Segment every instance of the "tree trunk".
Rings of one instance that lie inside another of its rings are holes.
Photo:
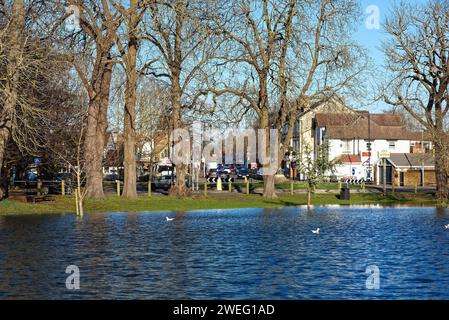
[[[109,103],[109,94],[113,65],[113,63],[109,54],[105,54],[97,59],[96,65],[96,69],[93,74],[92,79],[94,94],[90,97],[88,111],[88,115],[85,142],[85,157],[86,187],[87,197],[96,199],[100,199],[104,198],[103,183],[103,162],[105,143],[105,138],[108,125],[107,119],[107,115]]]
[[[181,103],[181,89],[179,85],[179,76],[175,76],[173,80],[172,88],[171,92],[172,102],[172,109],[173,107],[172,116],[172,127],[173,131],[184,127],[182,120]],[[176,165],[176,182],[170,190],[170,195],[182,197],[190,194],[190,190],[186,187],[185,181],[186,173],[188,164],[183,163]],[[173,143],[173,141],[170,142]]]
[[[266,87],[266,77],[260,75],[261,79],[260,81],[261,83],[260,98],[261,114],[259,124],[260,129],[264,130],[266,135],[265,147],[259,150],[265,153],[269,160],[268,164],[265,164],[264,167],[271,167],[273,159],[271,155],[270,136],[269,114],[268,101],[268,96]],[[264,183],[264,187],[263,196],[267,198],[277,198],[275,187],[275,179],[274,175],[268,172],[264,172],[263,179]],[[258,157],[261,157],[260,153]]]
[[[135,129],[134,125],[135,113],[135,88],[127,88],[124,117],[124,182],[123,197],[132,199],[137,197],[136,184],[136,172],[137,170],[136,166],[135,143]]]
[[[9,139],[10,133],[8,129],[6,128],[2,128],[4,129],[0,129],[0,201],[6,193],[6,191],[2,182],[4,177],[2,176],[3,170],[3,166],[6,155],[6,147]]]
[[[441,99],[436,99],[435,106],[435,123],[433,135],[433,139],[435,148],[435,171],[437,188],[436,189],[436,197],[438,201],[443,202],[447,202],[448,198],[448,169],[447,165],[448,161],[447,150],[447,138],[446,133],[444,129],[444,117],[442,111],[442,106],[439,100]]]
[[[437,186],[436,191],[436,198],[440,201],[447,202],[448,198],[448,179],[446,163],[447,163],[447,156],[446,151],[441,142],[437,142],[435,145],[435,166],[436,182]]]
[[[190,191],[187,187],[185,183],[186,174],[187,168],[187,164],[182,163],[176,165],[176,181],[170,190],[170,195],[182,197],[190,195]],[[178,112],[174,112],[173,119],[173,126],[174,130],[182,128],[181,115],[180,110],[176,111]]]
[[[136,174],[137,174],[136,162],[135,129],[135,116],[137,81],[138,74],[136,69],[137,53],[137,38],[131,35],[128,42],[128,53],[125,59],[127,68],[126,73],[127,82],[126,85],[124,119],[124,182],[123,197],[131,199],[137,198]]]

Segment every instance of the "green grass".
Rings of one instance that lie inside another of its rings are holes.
[[[321,190],[339,190],[339,183],[319,183],[316,189]],[[307,182],[301,181],[302,182],[294,182],[294,190],[307,190]],[[290,190],[291,186],[290,182],[283,182],[285,183],[275,184],[276,189],[283,190]],[[250,189],[261,188],[264,186],[262,181],[254,181],[250,183]],[[245,188],[245,183],[239,182],[232,185],[241,188]],[[360,189],[362,185],[350,185],[350,189]],[[226,189],[227,184],[225,183],[223,185]]]
[[[109,196],[103,200],[87,200],[85,204],[85,212],[131,212],[154,211],[182,211],[208,209],[247,208],[269,208],[306,205],[306,195],[281,195],[276,199],[267,199],[258,195],[224,194],[212,194],[208,197],[196,196],[185,198],[180,198],[165,196],[141,196],[135,200],[124,199],[116,196]],[[341,201],[335,195],[325,194],[316,194],[312,196],[312,205],[327,205],[338,204],[342,205],[373,204],[393,205],[398,204],[421,205],[437,205],[430,195],[398,194],[384,197],[380,194],[367,193],[365,194],[351,194],[351,201]],[[17,214],[75,213],[75,200],[71,197],[57,197],[54,202],[43,202],[35,204],[6,201],[0,202],[0,215]]]

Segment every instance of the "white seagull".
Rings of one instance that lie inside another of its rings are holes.
[[[445,229],[449,229],[449,224],[447,224],[446,226],[445,224]]]
[[[320,232],[320,228],[315,229],[317,230],[312,230],[313,235],[314,234],[317,234],[317,236]]]
[[[175,219],[173,218],[166,217],[166,221],[172,221]]]

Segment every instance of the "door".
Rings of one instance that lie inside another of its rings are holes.
[[[387,160],[386,171],[386,184],[392,184],[392,180],[393,170],[392,166]],[[379,173],[380,181],[379,179],[380,184],[383,184],[384,182],[384,170],[383,163],[379,164]]]

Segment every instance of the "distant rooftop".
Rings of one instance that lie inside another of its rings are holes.
[[[318,113],[315,118],[316,127],[325,127],[327,131],[327,136],[332,139],[359,139],[406,140],[420,141],[423,137],[421,132],[414,132],[407,129],[402,122],[400,116],[388,113],[378,114],[370,114],[366,111],[360,111],[353,113]]]
[[[425,154],[405,153],[391,153],[390,156],[389,161],[393,163],[397,167],[407,168],[424,166],[425,167],[434,167],[434,158],[432,154]]]

